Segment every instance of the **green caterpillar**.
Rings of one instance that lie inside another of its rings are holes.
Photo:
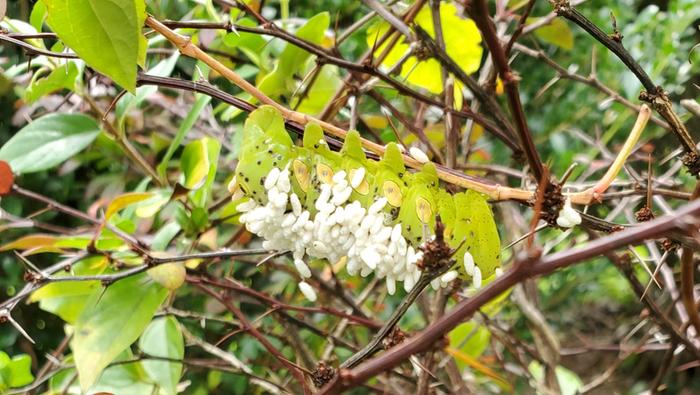
[[[474,275],[474,269],[470,269],[470,262],[463,262],[468,251],[482,277],[489,278],[500,264],[500,240],[490,207],[483,196],[471,190],[453,194],[440,187],[436,167],[431,163],[426,163],[419,172],[407,172],[399,146],[389,142],[380,161],[368,160],[362,148],[358,131],[350,131],[340,152],[333,152],[325,142],[322,129],[313,123],[306,126],[301,147],[295,145],[284,127],[284,120],[277,110],[269,106],[262,106],[249,115],[243,129],[244,134],[234,183],[248,197],[261,206],[267,203],[266,191],[272,183],[267,177],[277,177],[279,172],[289,171],[291,183],[289,192],[312,217],[324,209],[323,205],[330,199],[328,190],[346,185],[342,179],[348,179],[352,190],[344,189],[348,197],[337,191],[333,196],[340,204],[357,202],[367,211],[379,199],[386,199],[386,205],[380,209],[386,213],[384,226],[390,227],[400,224],[401,234],[414,249],[433,234],[437,214],[445,225],[445,234],[450,246],[458,249],[453,257],[459,262],[458,269],[462,275]],[[299,209],[295,202],[289,204],[280,215]]]

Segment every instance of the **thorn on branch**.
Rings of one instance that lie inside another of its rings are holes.
[[[616,19],[612,11],[611,10],[610,15],[612,22],[613,29],[613,33],[609,35],[610,39],[617,42],[621,43],[624,36],[622,35],[618,29]]]

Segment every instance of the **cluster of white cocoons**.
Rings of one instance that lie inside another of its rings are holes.
[[[311,278],[311,272],[304,260],[306,256],[324,258],[333,264],[346,258],[346,269],[350,275],[360,274],[363,278],[373,273],[379,278],[385,278],[388,292],[394,295],[397,281],[401,281],[405,290],[410,292],[422,273],[415,264],[422,258],[422,252],[409,245],[402,235],[401,223],[388,227],[388,214],[382,211],[387,203],[387,198],[378,198],[367,210],[357,201],[348,202],[354,188],[358,187],[364,178],[364,169],[357,170],[349,181],[345,171],[339,171],[332,176],[333,185],[322,184],[320,194],[314,204],[317,212],[313,217],[309,211],[304,209],[299,198],[291,189],[289,166],[281,170],[274,167],[266,177],[264,183],[268,202],[262,206],[252,199],[239,205],[236,210],[243,213],[239,219],[249,231],[264,239],[263,248],[280,251],[291,251],[296,269],[302,278]],[[315,291],[305,282],[301,282],[300,290],[311,302],[316,299]],[[451,271],[438,278],[441,286],[445,286],[457,277],[457,272]],[[288,205],[292,210],[287,213]]]
[[[574,209],[572,207],[570,198],[567,198],[562,209],[561,209],[559,213],[556,221],[558,225],[564,228],[571,228],[581,223],[582,219],[579,213]]]

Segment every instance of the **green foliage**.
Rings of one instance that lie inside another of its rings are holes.
[[[75,62],[71,61],[50,71],[46,77],[37,79],[40,75],[40,72],[34,75],[35,78],[28,88],[25,95],[25,99],[30,103],[34,102],[43,96],[56,91],[63,89],[75,90],[79,69]]]
[[[95,281],[73,282],[67,281],[65,282],[57,282],[49,284],[33,292],[29,300],[31,302],[38,302],[41,309],[57,315],[68,324],[75,324],[81,314],[86,307],[89,297],[99,290],[101,291],[99,281]],[[105,264],[104,258],[96,257],[83,260],[74,265],[73,273],[77,275],[92,275],[103,274],[107,272],[111,272]],[[70,276],[70,273],[61,273],[57,276],[62,277]]]
[[[103,73],[127,90],[134,93],[136,88],[136,64],[144,65],[147,45],[145,37],[140,33],[146,17],[144,0],[108,1],[86,0],[43,0],[47,7],[48,23],[64,43],[72,49],[89,65],[96,70]]]
[[[309,58],[310,54],[304,50],[296,46],[290,44],[286,44],[285,48],[280,55],[274,69],[267,75],[263,79],[259,85],[259,89],[271,97],[276,98],[293,90],[291,85],[293,78]],[[323,12],[308,20],[305,25],[297,31],[296,36],[315,44],[320,44],[326,31],[329,27],[330,19],[329,13]]]
[[[554,19],[548,24],[534,31],[534,33],[537,37],[546,42],[567,50],[571,50],[574,45],[574,35],[566,21],[562,19]],[[528,18],[527,23],[529,24],[537,22],[542,18]]]
[[[95,139],[100,132],[98,124],[90,117],[80,114],[55,113],[46,115],[33,121],[24,127],[0,148],[0,159],[8,162],[15,174],[21,174],[35,172],[51,168],[65,161],[84,149]]]
[[[105,367],[111,362],[140,336],[167,295],[166,290],[143,275],[137,275],[117,282],[107,288],[98,288],[88,297],[85,308],[79,316],[73,327],[74,335],[71,344],[82,389],[87,391],[96,381]]]
[[[150,356],[159,357],[178,360],[184,358],[184,341],[177,320],[169,316],[160,318],[154,319],[144,331],[139,340],[139,346],[140,350]],[[157,384],[168,395],[177,393],[176,387],[180,379],[182,372],[182,364],[158,360],[149,360],[142,363],[144,369],[153,382]]]
[[[29,384],[35,379],[31,372],[31,357],[26,354],[21,354],[10,358],[10,356],[4,352],[0,351],[0,392],[4,392],[11,388],[21,387]]]

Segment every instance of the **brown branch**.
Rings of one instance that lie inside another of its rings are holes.
[[[396,366],[414,354],[429,350],[436,341],[466,319],[470,317],[484,305],[516,284],[528,278],[547,274],[622,247],[649,239],[662,237],[671,230],[686,227],[689,221],[697,220],[700,215],[700,202],[692,202],[679,209],[675,214],[655,219],[637,227],[618,232],[591,242],[584,247],[560,252],[540,258],[534,257],[521,258],[507,271],[471,298],[462,301],[446,314],[419,333],[387,352],[349,370],[341,370],[334,380],[321,390],[321,394],[339,393],[343,388],[348,388]]]
[[[305,394],[311,393],[304,376],[304,372],[294,363],[286,359],[278,349],[272,345],[269,341],[247,318],[240,309],[231,303],[229,299],[200,284],[195,284],[195,286],[207,294],[215,298],[221,303],[242,323],[243,327],[265,347],[282,365],[286,367],[299,383],[303,389]]]
[[[681,296],[681,300],[688,314],[690,324],[695,327],[696,333],[700,333],[700,317],[696,303],[694,293],[695,284],[694,280],[695,262],[693,258],[693,250],[689,248],[683,248],[681,256],[681,286],[680,290]]]
[[[192,276],[188,276],[187,281],[194,284],[203,284],[212,285],[217,287],[236,291],[240,293],[245,294],[274,308],[309,313],[321,313],[333,315],[373,329],[377,329],[381,326],[371,319],[350,314],[328,307],[311,307],[295,306],[281,302],[266,294],[247,287],[239,285],[229,280],[218,280],[211,278],[200,278]]]
[[[501,44],[494,26],[488,12],[488,6],[485,0],[475,0],[467,3],[471,4],[471,15],[477,26],[479,28],[492,56],[494,65],[503,83],[510,109],[516,125],[516,129],[522,146],[535,179],[540,180],[544,172],[542,163],[533,141],[532,136],[529,129],[521,102],[518,87],[518,79],[510,68],[504,49]]]
[[[662,87],[656,86],[648,75],[643,69],[623,46],[619,35],[608,35],[572,6],[568,0],[557,0],[554,5],[556,13],[573,22],[584,30],[618,57],[623,63],[638,79],[646,91],[640,93],[640,99],[650,103],[655,110],[668,122],[672,130],[683,147],[686,154],[682,159],[684,164],[688,167],[689,172],[697,177],[700,177],[700,154],[692,137],[683,123],[673,109],[670,101]]]

